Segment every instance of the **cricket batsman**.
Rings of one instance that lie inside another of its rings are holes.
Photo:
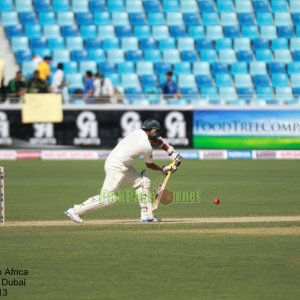
[[[131,165],[143,155],[147,168],[167,174],[170,170],[173,174],[182,160],[182,156],[174,150],[172,146],[168,145],[164,139],[159,134],[160,124],[157,120],[151,119],[144,121],[141,128],[131,133],[119,142],[109,155],[105,163],[105,179],[100,194],[91,197],[81,204],[77,205],[67,210],[65,214],[75,222],[82,224],[83,222],[81,216],[86,213],[93,210],[107,207],[117,201],[118,197],[116,193],[119,187],[123,185],[134,189],[141,208],[141,222],[157,222],[161,220],[154,216],[152,210],[152,203],[150,190],[151,186],[151,182],[144,172],[140,173],[135,170]],[[153,152],[152,145],[157,146],[167,152],[171,159],[177,165],[159,166],[153,162]]]

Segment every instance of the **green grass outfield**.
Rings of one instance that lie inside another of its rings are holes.
[[[139,299],[298,299],[300,292],[299,282],[300,274],[300,221],[279,222],[192,224],[140,224],[88,225],[90,219],[139,219],[139,204],[129,204],[122,200],[110,209],[96,211],[86,216],[87,225],[62,226],[20,226],[12,227],[8,226],[0,227],[0,279],[14,277],[3,275],[5,268],[24,268],[29,270],[25,287],[0,286],[0,291],[7,287],[8,293],[5,299]],[[178,203],[158,208],[161,218],[237,217],[246,216],[300,216],[300,210],[300,161],[232,161],[184,161],[178,172],[173,175],[168,186],[177,193],[185,192],[187,196],[196,191],[199,196],[198,201],[191,203]],[[7,223],[20,222],[67,220],[62,212],[75,203],[79,203],[96,193],[103,180],[103,162],[14,161],[0,163],[5,167]],[[150,170],[149,175],[155,183],[159,174]],[[213,205],[214,197],[220,197],[220,206]],[[138,162],[137,169],[143,168],[142,162]],[[17,280],[24,276],[15,276]]]

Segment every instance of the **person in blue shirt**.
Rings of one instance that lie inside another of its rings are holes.
[[[162,84],[161,88],[165,99],[169,99],[180,98],[180,91],[176,82],[172,80],[173,73],[170,71],[166,73],[166,82]]]
[[[94,89],[94,82],[93,75],[91,71],[87,71],[84,80],[83,78],[84,89],[83,91],[84,95],[84,99],[86,102],[87,103],[92,103],[94,99],[93,97]]]

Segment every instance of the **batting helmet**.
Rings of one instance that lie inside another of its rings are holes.
[[[156,131],[160,130],[160,124],[157,120],[153,119],[148,119],[144,121],[141,128],[144,130],[151,130],[155,129]]]

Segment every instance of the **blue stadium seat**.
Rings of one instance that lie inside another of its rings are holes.
[[[14,11],[10,12],[4,12],[1,14],[2,18],[1,22],[2,26],[6,27],[7,26],[15,26],[19,25],[19,23],[18,14]]]
[[[291,80],[291,87],[294,88],[300,88],[300,75],[298,74],[293,74],[290,76]]]
[[[216,86],[219,87],[230,87],[234,84],[232,84],[232,79],[230,74],[216,74],[215,78]]]
[[[178,75],[178,85],[180,89],[185,88],[196,88],[196,83],[195,76],[192,74],[186,74],[184,75]]]
[[[242,26],[242,35],[247,38],[251,39],[255,39],[259,37],[258,27],[257,26],[253,26],[249,25],[251,26]]]
[[[272,62],[273,60],[273,55],[271,50],[267,49],[260,49],[255,51],[256,56],[256,60],[258,61],[262,61],[268,63],[268,62]]]
[[[100,62],[106,61],[106,57],[104,51],[101,49],[89,49],[88,52],[88,59],[93,61]]]
[[[183,87],[182,86],[181,91],[182,96],[185,100],[193,102],[198,100],[199,96],[198,89],[197,87]]]
[[[132,62],[122,62],[117,65],[117,70],[120,75],[125,74],[130,74],[135,72],[134,63]]]
[[[141,25],[139,26],[135,26],[134,29],[134,35],[139,39],[143,39],[150,38],[151,36],[150,26],[146,25]]]
[[[38,38],[33,38],[29,41],[30,43],[30,49],[34,50],[38,48],[46,48],[46,40],[45,38],[37,37]]]
[[[254,50],[267,49],[269,49],[270,45],[269,46],[269,41],[264,39],[258,38],[253,40],[252,39],[252,43]]]
[[[190,63],[186,62],[179,62],[174,65],[174,71],[175,75],[186,74],[190,74],[191,72],[191,67]]]
[[[202,24],[201,20],[200,19],[200,15],[197,13],[184,13],[183,16],[183,18],[185,25],[190,26],[194,25],[198,25]]]
[[[10,40],[13,37],[19,37],[23,36],[23,27],[20,25],[16,25],[14,26],[8,26],[5,28],[6,34],[6,35]]]
[[[228,65],[220,62],[213,62],[211,65],[211,71],[213,75],[222,74],[227,74],[228,72]]]
[[[234,39],[234,48],[236,51],[245,50],[250,50],[251,48],[251,44],[250,39],[246,38],[238,38]]]
[[[46,25],[48,26],[44,26],[43,29],[44,37],[48,38],[46,39],[60,37],[60,27],[57,25]]]
[[[74,91],[78,89],[81,90],[83,89],[83,85],[82,76],[80,73],[76,73],[72,74],[66,74],[66,81],[69,82],[70,85],[69,86],[70,91]]]
[[[271,8],[270,9],[269,1],[267,0],[254,0],[253,3],[253,7],[256,12],[270,12]]]
[[[290,11],[293,13],[300,13],[300,4],[298,0],[290,0]]]
[[[196,81],[199,89],[200,88],[206,87],[210,87],[214,86],[213,78],[212,78],[210,74],[205,75],[205,74],[201,75],[197,75],[196,77]]]
[[[143,57],[142,55],[142,51],[138,50],[131,50],[126,52],[126,60],[128,61],[137,62],[142,61]]]
[[[126,11],[129,13],[140,13],[144,11],[143,4],[143,2],[139,0],[126,0]]]
[[[121,62],[125,61],[124,55],[124,51],[120,49],[109,49],[111,50],[107,51],[107,60],[112,63],[117,64]]]
[[[193,63],[193,71],[194,75],[207,75],[209,74],[210,76],[210,64],[207,62],[200,61],[198,62]]]
[[[235,12],[224,12],[226,13],[221,13],[221,22],[222,26],[234,26],[238,25],[238,20],[237,16]]]
[[[300,26],[300,13],[294,13],[293,15],[292,13],[292,18],[294,25],[298,26],[299,24]]]
[[[95,12],[94,15],[94,24],[98,26],[101,26],[110,25],[111,22],[110,18],[110,14],[107,12]]]
[[[242,87],[243,88],[237,88],[237,93],[239,98],[247,101],[252,101],[254,97],[254,89],[251,87],[246,88]]]
[[[244,26],[255,25],[255,18],[253,14],[251,13],[241,13],[239,14],[238,15],[238,20],[241,26]]]
[[[53,60],[59,62],[66,63],[64,62],[69,62],[70,60],[70,54],[68,50],[64,49],[55,49],[57,50],[53,50]]]
[[[168,38],[170,36],[169,34],[169,30],[168,26],[167,26],[161,25],[163,26],[153,26],[152,29],[152,34],[155,38],[157,40]]]
[[[283,38],[292,38],[294,35],[294,31],[293,26],[281,26],[277,27],[277,36]],[[298,34],[297,31],[296,34]],[[298,31],[298,28],[297,29]]]
[[[205,36],[205,31],[203,26],[188,26],[188,36],[189,36],[195,39],[204,38]]]
[[[71,52],[71,60],[76,61],[74,62],[79,62],[88,60],[88,55],[86,51],[87,50],[75,50]]]
[[[57,13],[58,12],[65,12],[69,11],[69,0],[52,0],[53,10],[53,11]]]
[[[115,28],[116,36],[119,38],[127,37],[131,37],[132,35],[132,31],[131,26],[116,26]]]
[[[177,42],[177,46],[180,51],[186,51],[190,50],[191,51],[195,49],[194,40],[194,39],[188,37],[186,38],[178,38]]]
[[[186,33],[185,26],[170,26],[169,28],[170,32],[170,36],[175,38],[184,37],[186,36]]]
[[[185,50],[181,52],[181,60],[184,62],[194,62],[198,60],[198,58],[197,51],[193,50]]]
[[[131,25],[136,26],[148,24],[147,23],[146,17],[144,13],[130,13],[129,18]]]
[[[288,4],[286,0],[277,0],[275,1],[273,0],[271,4],[272,6],[272,11],[275,13],[281,12],[285,12],[288,11]]]
[[[260,12],[262,13],[257,13],[256,16],[257,25],[261,26],[272,25],[273,25],[273,17],[272,13],[268,12]]]
[[[207,13],[202,13],[202,21],[203,25],[207,26],[218,25],[219,25],[220,22],[219,19],[218,13],[213,12],[209,12]]]
[[[75,24],[74,17],[74,16],[73,12],[60,12],[58,13],[57,14],[57,24],[61,26],[71,26]]]
[[[283,38],[278,38],[273,40],[272,41],[272,50],[278,50],[287,49],[289,48],[288,41],[287,39]]]
[[[19,15],[20,23],[24,25],[31,24],[35,24],[36,22],[36,17],[34,12],[23,12],[19,13]]]
[[[229,38],[235,38],[240,37],[240,30],[239,26],[225,26],[224,28],[223,26],[224,36],[224,37]]]
[[[97,36],[97,30],[95,25],[84,25],[80,27],[80,34],[84,40],[91,39],[91,38],[95,39]]]
[[[157,77],[154,75],[143,75],[141,76],[140,77],[140,81],[142,86],[144,90],[147,89],[151,88],[155,88],[157,84]]]
[[[98,30],[98,34],[99,38],[104,39],[111,39],[115,38],[115,31],[114,26],[110,25],[105,25],[103,26],[99,26]]]
[[[105,51],[112,49],[118,49],[120,48],[119,39],[115,38],[111,39],[107,39],[103,40],[102,45],[103,50],[107,50]]]
[[[0,3],[0,12],[8,12],[13,11],[14,7],[13,9],[13,1],[11,0],[2,0]]]
[[[115,12],[111,14],[112,24],[115,26],[128,26],[129,24],[129,17],[127,13],[128,12]]]
[[[140,42],[140,49],[143,50],[147,50],[154,49],[158,48],[156,46],[156,41],[152,38],[147,38],[145,39],[141,39]]]
[[[28,39],[25,37],[12,37],[11,41],[11,45],[12,49],[14,52],[20,51],[24,50],[22,51],[28,50],[29,46],[28,43]]]
[[[177,0],[162,0],[162,3],[163,11],[167,13],[171,12],[175,12],[179,11],[179,7],[178,2]]]
[[[162,61],[161,60],[161,52],[158,50],[145,50],[144,53],[144,59],[145,61],[149,61],[154,63]]]
[[[283,12],[279,13],[275,13],[274,16],[274,25],[277,26],[289,26],[293,23],[292,22],[291,16],[289,12]]]
[[[125,51],[133,50],[137,50],[139,49],[138,45],[138,41],[136,37],[130,37],[128,38],[122,38],[121,41],[121,48]]]
[[[194,13],[199,11],[197,1],[195,0],[180,0],[180,11],[184,13]]]
[[[213,49],[212,41],[210,39],[202,38],[201,39],[197,39],[196,42],[196,48],[199,52],[200,51],[208,49]]]
[[[87,12],[86,13],[80,12],[82,13],[76,13],[76,19],[77,25],[92,25],[94,21],[93,20],[93,15],[91,13]]]
[[[298,62],[292,62],[288,64],[288,73],[289,75],[296,74],[300,74],[300,63]]]
[[[216,10],[215,4],[214,1],[210,0],[198,0],[198,3],[200,12],[215,12]]]
[[[254,86],[257,88],[258,87],[269,87],[270,85],[270,80],[268,75],[254,75],[252,79],[253,79]]]
[[[175,39],[171,38],[166,38],[168,39],[163,39],[159,40],[159,48],[160,50],[171,49],[176,49]]]
[[[39,25],[33,24],[29,24],[31,25],[26,25],[25,28],[25,34],[28,39],[37,38],[41,37],[41,26]]]
[[[46,25],[52,25],[56,24],[55,14],[52,12],[40,12],[39,15],[39,24],[43,26]]]
[[[250,68],[250,73],[252,76],[257,75],[262,75],[267,74],[266,64],[267,63],[263,62],[254,61],[249,64]]]
[[[284,87],[289,86],[289,82],[288,77],[285,73],[280,73],[276,74],[272,74],[272,86],[276,88],[279,87]]]
[[[97,63],[94,61],[83,61],[79,63],[79,70],[81,74],[85,74],[87,71],[91,71],[94,75],[97,71]]]
[[[27,78],[33,77],[32,76],[36,68],[36,63],[31,61],[24,61],[22,64],[22,75]]]
[[[88,12],[89,10],[88,0],[71,0],[72,9],[74,13],[81,13]]]
[[[64,38],[70,37],[74,37],[78,36],[77,26],[76,25],[72,25],[70,26],[61,26],[61,33]]]
[[[164,75],[168,72],[172,70],[172,65],[170,63],[160,62],[159,63],[155,63],[155,73],[159,75]]]
[[[294,51],[293,56],[294,61],[300,61],[300,51],[296,50],[298,51]]]
[[[175,63],[180,62],[180,54],[178,50],[176,49],[167,49],[162,51],[163,55],[163,61],[166,62],[174,64]]]
[[[98,66],[99,71],[106,76],[108,76],[108,74],[112,74],[115,73],[115,64],[108,62],[100,62]]]
[[[235,101],[239,98],[238,97],[235,87],[220,87],[219,89],[219,93],[220,99],[227,102],[228,101]],[[234,104],[236,103],[231,103]]]
[[[125,8],[123,0],[107,0],[107,5],[109,13],[110,12],[124,12],[125,10]]]
[[[65,62],[63,68],[63,69],[66,75],[67,74],[74,74],[78,72],[78,70],[77,63],[75,62]]]
[[[217,60],[218,60],[217,54],[215,50],[211,49],[200,50],[201,56],[201,60],[204,61],[209,62],[213,62]]]
[[[29,12],[33,11],[32,0],[15,0],[15,7],[17,12]],[[1,12],[1,8],[0,10]]]
[[[214,41],[219,39],[223,39],[223,30],[222,26],[209,26],[207,27],[206,28],[206,37],[209,38]]]
[[[69,51],[78,50],[82,50],[84,48],[83,45],[83,41],[81,37],[67,37],[66,40],[66,47]]]
[[[165,18],[163,13],[161,12],[153,12],[148,14],[148,21],[149,25],[154,26],[165,25]]]
[[[210,104],[218,103],[219,105],[219,98],[218,93],[216,87],[212,86],[205,87],[205,86],[201,88],[201,98],[208,99],[210,100]]]
[[[251,76],[248,74],[240,74],[236,76],[234,78],[236,88],[249,88],[253,87],[252,80]]]
[[[232,0],[218,0],[217,3],[217,7],[218,11],[222,13],[225,12],[230,12],[234,11],[235,8],[234,7]]]
[[[227,49],[231,49],[233,48],[232,45],[232,39],[226,38],[217,40],[216,41],[215,47],[217,51]]]
[[[277,34],[276,27],[272,25],[268,26],[261,26],[260,29],[260,35],[262,39],[264,39],[271,40],[277,38]]]
[[[245,62],[237,62],[230,65],[230,73],[234,76],[238,74],[244,74],[248,73],[248,64]]]
[[[288,63],[292,61],[292,56],[289,50],[287,49],[283,50],[276,50],[274,51],[274,55],[275,61],[284,63]]]
[[[170,26],[182,26],[183,24],[183,17],[182,13],[178,12],[171,12],[166,14],[166,24]]]
[[[275,88],[275,99],[281,103],[278,104],[285,104],[293,100],[294,98],[292,90],[290,87],[278,87],[280,88]]]
[[[236,62],[236,54],[234,50],[230,49],[225,49],[227,50],[220,50],[219,53],[219,58],[220,62],[226,63],[230,64]]]
[[[46,48],[37,48],[33,50],[33,52],[34,56],[38,56],[42,57],[51,56],[51,50],[50,50]]]
[[[89,3],[89,8],[90,12],[95,13],[99,12],[103,12],[106,11],[106,5],[105,0],[90,0]]]
[[[293,52],[299,50],[300,50],[300,38],[294,37],[290,39],[290,51]]]
[[[252,62],[254,59],[252,50],[241,50],[237,52],[237,57],[238,61],[245,62]]]
[[[161,12],[162,10],[161,5],[159,0],[144,0],[143,3],[144,4],[144,8],[145,12],[149,13],[156,12]]]
[[[22,51],[18,51],[14,54],[16,55],[16,60],[18,64],[21,64],[26,61],[32,61],[32,54],[30,50],[24,50]]]
[[[50,0],[37,0],[39,1],[34,1],[34,7],[36,12],[48,11],[52,11],[51,4]]]
[[[270,101],[274,100],[274,98],[273,89],[270,87],[257,87],[256,92],[256,96],[258,100],[263,100]]]
[[[126,89],[127,88],[133,87],[134,88],[138,88],[140,85],[138,76],[135,74],[123,74],[125,75],[121,75],[122,86]]]
[[[136,70],[137,74],[141,76],[142,75],[150,75],[154,74],[154,70],[153,63],[148,61],[141,61],[136,63]]]
[[[252,5],[251,1],[247,0],[236,0],[235,6],[236,12],[241,13],[248,13],[253,11]]]

